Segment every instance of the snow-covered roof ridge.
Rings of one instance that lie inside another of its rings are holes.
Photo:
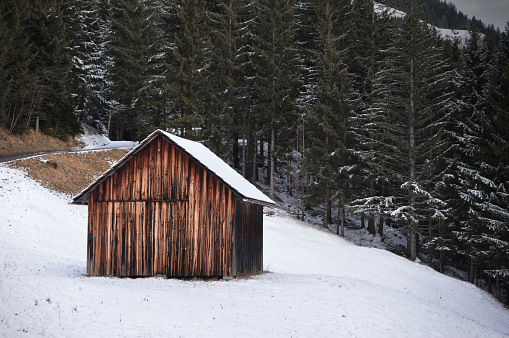
[[[255,186],[236,171],[205,146],[198,142],[189,140],[158,129],[151,134],[116,163],[79,194],[73,198],[73,204],[86,204],[90,194],[94,189],[99,184],[121,167],[139,151],[154,139],[157,135],[161,135],[179,148],[187,155],[200,164],[220,180],[241,198],[245,201],[265,205],[275,205],[275,203]]]

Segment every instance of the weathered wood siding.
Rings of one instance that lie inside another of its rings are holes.
[[[258,273],[263,271],[263,206],[249,203],[237,203],[235,222],[234,255],[234,275],[240,275]]]
[[[191,164],[196,165],[181,151],[160,136],[157,136],[154,140],[141,149],[138,153],[97,187],[93,192],[93,197],[95,202],[116,201],[183,201],[189,199]]]
[[[207,171],[162,137],[158,136],[143,148],[112,175],[104,180],[91,194],[89,200],[89,235],[87,273],[94,276],[150,276],[160,274],[171,276],[227,276],[262,271],[262,206],[244,203],[237,198],[231,190]]]

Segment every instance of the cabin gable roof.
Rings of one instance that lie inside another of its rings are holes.
[[[159,135],[172,144],[224,184],[240,199],[246,202],[263,205],[275,205],[275,203],[258,189],[206,147],[203,144],[176,136],[161,130],[156,130],[138,145],[134,148],[80,193],[73,198],[72,204],[87,204],[91,194],[102,182],[115,173],[118,169],[122,167],[142,149]]]

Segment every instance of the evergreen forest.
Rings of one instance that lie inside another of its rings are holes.
[[[385,5],[366,0],[4,0],[0,1],[0,124],[11,133],[21,133],[31,128],[65,140],[81,132],[81,125],[91,125],[115,140],[140,140],[158,128],[200,141],[242,173],[248,180],[266,185],[271,199],[285,193],[298,200],[300,218],[312,209],[321,211],[324,228],[335,224],[339,235],[345,228],[345,215],[355,215],[374,236],[386,225],[406,233],[408,257],[413,261],[424,252],[432,267],[442,272],[459,263],[467,271],[468,279],[502,298],[509,286],[509,25],[501,32],[456,12],[454,6],[440,1],[399,0]],[[434,26],[469,30],[469,38],[442,37]],[[392,6],[404,10],[406,15],[393,15]]]

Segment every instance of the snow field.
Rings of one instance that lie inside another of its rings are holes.
[[[248,278],[238,278],[231,281],[188,281],[160,278],[127,279],[86,277],[87,207],[67,205],[71,197],[53,194],[16,170],[0,167],[0,337],[83,337],[206,337],[215,336],[238,337],[467,337],[501,337],[509,335],[509,311],[488,294],[472,285],[440,274],[425,266],[412,262],[383,250],[358,246],[331,233],[297,220],[275,208],[275,215],[264,217],[264,264],[266,273]]]

